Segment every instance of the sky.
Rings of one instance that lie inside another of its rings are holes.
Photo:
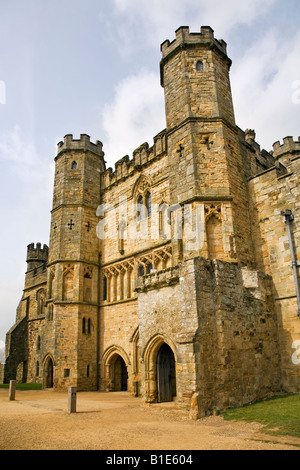
[[[89,134],[93,142],[100,140],[103,144],[107,166],[113,168],[115,162],[147,141],[151,147],[155,135],[165,128],[164,94],[160,85],[159,64],[161,57],[160,46],[166,39],[175,40],[175,31],[181,26],[189,26],[191,32],[200,32],[201,26],[212,26],[217,39],[224,39],[228,45],[228,54],[233,62],[230,75],[237,126],[243,129],[255,129],[257,142],[269,152],[274,142],[292,135],[296,141],[300,135],[300,4],[299,0],[108,0],[0,0],[0,162],[1,166],[0,205],[0,348],[7,332],[14,323],[16,310],[24,285],[27,245],[33,242],[48,244],[54,175],[54,160],[58,143],[68,133],[79,139],[80,134]]]

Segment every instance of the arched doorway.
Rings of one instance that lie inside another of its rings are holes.
[[[118,355],[113,365],[113,391],[127,391],[128,375],[127,367],[124,360],[123,359],[120,355]]]
[[[44,388],[53,388],[53,373],[54,367],[52,358],[49,356],[48,356],[45,361],[44,370],[43,384]]]
[[[176,395],[176,382],[175,359],[174,354],[171,348],[165,343],[160,347],[157,356],[157,402],[168,402],[173,401],[173,399]]]

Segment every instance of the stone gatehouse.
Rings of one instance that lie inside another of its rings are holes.
[[[243,405],[281,391],[300,392],[300,369],[297,350],[300,344],[300,322],[296,291],[298,282],[296,261],[291,268],[291,245],[282,211],[291,210],[290,225],[295,256],[300,258],[300,142],[290,137],[274,144],[272,152],[261,150],[253,130],[241,130],[235,122],[229,75],[231,65],[225,41],[216,39],[211,27],[202,27],[200,33],[191,33],[188,27],[180,27],[173,42],[165,41],[161,46],[161,83],[165,94],[166,128],[154,137],[152,147],[145,143],[134,151],[132,158],[125,156],[116,163],[114,169],[106,168],[102,142],[92,143],[85,133],[75,140],[71,134],[58,143],[49,245],[30,244],[27,249],[27,268],[24,291],[17,310],[16,323],[7,334],[4,381],[15,378],[21,381],[42,383],[44,387],[64,390],[69,386],[77,386],[78,390],[127,391],[150,403],[176,400],[177,406],[189,412],[192,419],[204,416],[212,411]]]

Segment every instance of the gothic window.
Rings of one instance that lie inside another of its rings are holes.
[[[76,170],[77,168],[77,162],[75,161],[73,161],[71,166],[72,170]]]
[[[139,221],[143,219],[143,207],[144,209],[143,202],[143,197],[144,196],[140,195],[137,200],[137,220]]]
[[[151,189],[150,191],[151,186],[149,178],[142,174],[137,181],[134,189],[134,193],[133,193],[135,201],[137,205],[136,213],[137,221],[141,221],[145,216],[149,217],[151,214]],[[147,214],[145,213],[147,209]]]
[[[152,208],[151,205],[151,194],[149,191],[146,195],[146,202],[147,216],[150,217],[151,215]]]
[[[41,338],[42,337],[38,336],[37,341],[37,350],[39,351],[41,348]]]
[[[118,234],[118,248],[121,255],[123,255],[125,251],[124,241],[126,237],[126,233],[125,233],[127,226],[126,221],[123,215],[119,225]]]
[[[49,305],[48,312],[48,319],[49,321],[53,321],[53,305]]]
[[[145,273],[145,269],[143,265],[140,265],[138,270],[138,274],[140,277],[144,276]]]
[[[196,65],[196,70],[199,71],[204,71],[204,67],[203,62],[199,60]]]
[[[84,318],[82,320],[82,333],[85,334],[91,334],[91,320],[89,317],[88,319]]]
[[[148,274],[150,274],[152,269],[153,269],[153,267],[152,263],[149,263],[146,268],[147,275]]]

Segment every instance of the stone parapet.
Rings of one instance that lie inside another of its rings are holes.
[[[106,189],[112,185],[121,181],[130,176],[135,170],[139,171],[141,168],[145,167],[157,158],[166,153],[167,145],[167,136],[166,129],[154,137],[154,143],[151,148],[148,143],[144,143],[134,150],[132,159],[127,155],[122,158],[115,163],[115,169],[109,168],[103,173],[102,180],[102,189]]]
[[[73,134],[68,134],[64,137],[64,141],[60,141],[58,144],[57,155],[58,156],[63,152],[67,152],[79,150],[89,151],[100,156],[100,157],[104,157],[104,152],[102,151],[103,145],[98,139],[95,144],[90,141],[90,136],[83,134],[80,135],[80,139],[73,139]]]
[[[284,138],[283,139],[283,144],[280,144],[280,141],[275,142],[273,145],[273,155],[276,159],[288,153],[292,154],[299,153],[300,155],[300,136],[298,137],[298,141],[294,141],[292,136],[288,136]]]
[[[165,41],[161,44],[161,50],[163,59],[167,57],[171,53],[175,51],[178,47],[183,45],[183,44],[192,46],[196,44],[202,44],[208,46],[213,46],[218,48],[223,54],[227,55],[227,45],[225,41],[221,40],[217,40],[214,36],[214,32],[212,28],[208,26],[201,26],[201,33],[190,33],[190,29],[186,26],[182,26],[176,30],[176,39],[170,43],[169,39]]]

